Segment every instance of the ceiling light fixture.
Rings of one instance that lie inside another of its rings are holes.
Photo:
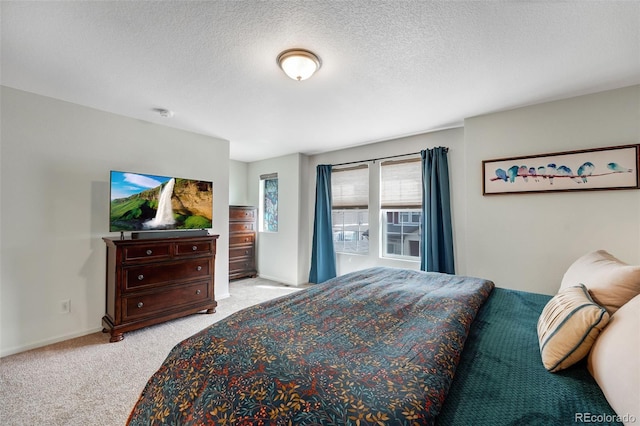
[[[289,49],[280,53],[277,58],[277,62],[281,69],[292,79],[300,81],[305,80],[312,76],[321,66],[321,62],[318,56],[310,51],[302,49]]]

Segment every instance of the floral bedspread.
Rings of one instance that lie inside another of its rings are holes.
[[[130,415],[129,425],[201,425],[205,424],[228,425],[427,425],[433,423],[447,394],[472,321],[495,285],[483,279],[389,268],[372,268],[348,274],[309,288],[241,311],[205,329],[177,345],[148,383]]]

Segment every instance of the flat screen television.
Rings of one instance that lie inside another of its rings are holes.
[[[180,230],[212,228],[213,196],[213,182],[206,181],[119,171],[111,171],[110,176],[110,232],[139,231]]]

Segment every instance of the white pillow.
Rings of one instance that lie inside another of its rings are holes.
[[[613,314],[624,304],[640,293],[640,266],[628,265],[604,250],[599,250],[585,255],[576,260],[565,273],[561,283],[560,289],[584,284],[588,289],[594,301],[598,304],[606,308],[609,314]]]
[[[615,410],[625,424],[636,424],[640,419],[640,294],[624,305],[612,316],[608,325],[601,333],[593,346],[589,355],[587,364],[589,371],[599,385],[611,407]]]
[[[606,325],[609,319],[606,309],[594,303],[584,285],[562,289],[546,304],[538,320],[537,328],[540,350],[543,364],[548,371],[556,372],[567,368],[584,358],[587,354],[601,331]]]

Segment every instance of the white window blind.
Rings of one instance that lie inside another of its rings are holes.
[[[369,187],[369,179],[368,166],[365,164],[353,167],[338,169],[333,169],[331,175],[332,197],[332,209],[368,209]]]
[[[406,208],[421,208],[422,204],[422,184],[421,159],[409,159],[411,160],[387,161],[381,163],[381,206],[383,209]]]
[[[277,173],[270,173],[268,174],[264,174],[260,175],[260,180],[271,180],[279,178]]]

